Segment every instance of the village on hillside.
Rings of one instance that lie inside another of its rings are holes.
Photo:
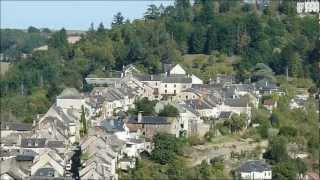
[[[105,28],[102,21],[96,30],[92,22],[88,31],[75,31],[40,29],[30,26],[28,30],[0,29],[6,46],[0,53],[0,95],[1,99],[0,126],[0,180],[190,180],[232,179],[265,180],[319,180],[320,75],[320,45],[315,22],[320,24],[319,0],[275,1],[266,0],[212,1],[193,1],[175,0],[174,5],[166,7],[150,5],[142,19],[126,20],[120,12],[116,14],[110,28]]]
[[[124,66],[122,72],[114,72],[111,78],[86,78],[85,80],[92,89],[90,93],[82,93],[74,88],[68,88],[63,90],[46,114],[39,115],[33,124],[15,123],[3,123],[1,129],[2,145],[1,143],[2,159],[6,165],[8,176],[23,178],[39,179],[43,176],[71,178],[76,177],[83,179],[118,179],[118,169],[125,172],[135,167],[136,160],[141,158],[141,154],[149,154],[154,150],[153,137],[160,133],[170,134],[178,138],[185,138],[196,137],[196,142],[210,135],[217,137],[223,137],[225,133],[237,131],[242,132],[249,126],[259,127],[259,123],[252,122],[252,115],[253,109],[262,108],[270,112],[277,107],[277,102],[271,99],[262,98],[274,94],[284,96],[285,92],[269,79],[262,79],[254,83],[246,84],[237,84],[234,77],[230,75],[219,75],[206,84],[198,77],[185,71],[180,64],[163,64],[164,73],[158,74],[143,74],[133,65]],[[192,165],[200,164],[204,160],[210,162],[211,158],[222,157],[238,163],[239,177],[249,177],[251,172],[264,179],[271,179],[272,175],[270,166],[264,160],[244,161],[232,160],[236,154],[251,153],[259,147],[261,151],[256,156],[261,157],[267,146],[266,141],[256,142],[252,139],[235,139],[222,145],[217,144],[212,151],[204,155],[198,154],[196,148],[207,148],[203,144],[193,149],[193,155]],[[290,108],[302,108],[308,97],[308,93],[304,92],[294,98],[290,104]]]

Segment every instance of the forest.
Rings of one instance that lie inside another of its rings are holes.
[[[36,114],[44,114],[64,87],[75,87],[80,90],[85,91],[90,90],[84,82],[84,77],[107,77],[115,70],[121,70],[123,65],[134,64],[142,71],[146,73],[157,73],[162,72],[162,63],[182,63],[197,75],[207,81],[218,73],[235,74],[238,81],[247,81],[252,76],[252,70],[257,63],[263,63],[270,67],[277,77],[287,75],[294,80],[293,83],[304,82],[311,82],[309,86],[319,87],[319,68],[320,56],[319,27],[317,16],[311,15],[301,17],[296,12],[294,2],[284,1],[280,4],[276,1],[270,1],[269,6],[263,8],[249,4],[243,4],[238,1],[227,1],[219,0],[215,1],[197,0],[192,4],[188,1],[176,0],[173,6],[166,7],[150,5],[142,19],[129,20],[124,18],[120,12],[116,14],[110,28],[106,28],[101,22],[97,27],[93,23],[78,43],[72,45],[67,43],[67,30],[53,31],[31,27],[26,31],[7,29],[1,29],[1,54],[10,57],[7,61],[13,64],[9,71],[0,77],[1,107],[1,117],[9,120],[16,119],[31,123]],[[47,44],[49,47],[48,51],[32,51],[33,48]],[[24,53],[32,55],[23,60],[20,55]],[[185,57],[197,56],[201,58],[191,59],[192,63]]]

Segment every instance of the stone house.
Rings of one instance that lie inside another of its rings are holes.
[[[138,116],[134,116],[128,117],[127,121],[125,123],[128,128],[130,132],[135,132],[139,135],[141,135],[147,138],[148,139],[152,139],[154,135],[161,132],[164,133],[172,134],[176,134],[176,118],[163,117],[155,116],[142,116],[142,113],[139,113]]]

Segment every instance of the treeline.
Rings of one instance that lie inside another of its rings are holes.
[[[319,82],[318,64],[320,55],[319,30],[317,17],[313,16],[300,17],[295,12],[294,2],[284,1],[281,5],[272,0],[270,5],[263,10],[253,5],[245,5],[237,1],[216,1],[196,0],[193,5],[184,0],[176,0],[174,6],[167,7],[151,5],[147,10],[143,19],[128,21],[119,13],[115,15],[110,29],[105,28],[102,23],[96,28],[92,25],[79,42],[73,45],[68,44],[66,29],[50,33],[50,39],[45,41],[49,46],[49,50],[45,52],[34,52],[32,57],[15,64],[6,75],[2,76],[0,81],[1,99],[1,106],[6,112],[10,111],[21,118],[31,117],[38,113],[43,113],[63,87],[70,86],[84,90],[88,87],[82,82],[84,77],[88,76],[109,77],[112,70],[120,70],[122,66],[133,63],[144,72],[153,73],[161,72],[163,63],[174,63],[183,61],[182,55],[200,53],[209,55],[218,53],[230,56],[235,55],[240,57],[239,61],[232,63],[241,80],[251,77],[249,72],[257,63],[262,62],[270,66],[276,74],[284,74],[288,70],[289,76],[303,78],[310,78]],[[30,49],[43,43],[41,39],[46,32],[40,31],[35,28],[29,28],[28,36],[35,35],[40,38],[34,43],[24,40],[23,36],[9,35],[4,36],[5,32],[9,34],[11,30],[1,30],[1,36],[6,38],[0,42],[6,44],[0,52],[14,50],[20,52],[31,52]],[[18,105],[16,98],[20,98],[27,102]],[[26,43],[20,48],[15,48],[20,41]],[[36,90],[41,91],[42,95],[38,95]]]
[[[27,31],[20,30],[6,29],[1,29],[0,32],[0,41],[1,39],[0,53],[3,54],[4,60],[9,61],[15,61],[20,60],[22,54],[30,54],[34,48],[41,46],[46,44],[51,32],[50,30],[46,28],[41,30],[31,26],[27,29]]]

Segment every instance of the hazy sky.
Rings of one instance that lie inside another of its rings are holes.
[[[161,3],[165,6],[174,4],[174,2],[170,0],[159,0],[155,1],[149,0],[134,0],[122,1],[118,0],[110,1],[68,1],[64,0],[48,1],[44,0],[32,1],[19,0],[21,1],[5,0],[0,0],[1,6],[1,28],[14,28],[25,29],[30,26],[41,27],[46,27],[54,29],[59,29],[63,27],[70,30],[87,30],[92,22],[97,26],[101,21],[107,27],[109,27],[112,21],[113,17],[117,12],[121,12],[124,17],[131,20],[139,18],[142,18],[144,13],[150,4],[160,5]]]

